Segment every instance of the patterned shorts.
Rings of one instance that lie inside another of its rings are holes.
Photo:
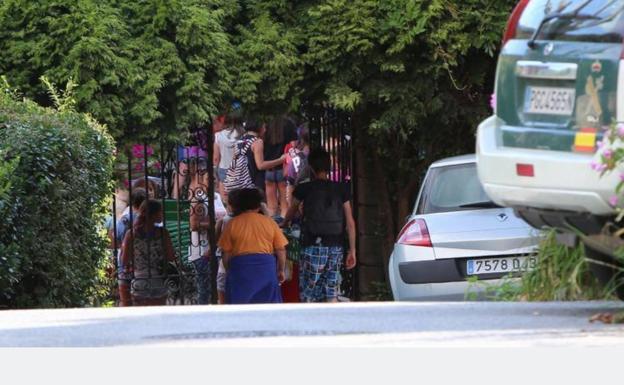
[[[301,255],[301,259],[299,263],[300,273],[299,281],[300,295],[301,302],[323,302],[338,296],[338,285],[340,265],[343,258],[343,247],[336,247],[307,246],[303,249]]]

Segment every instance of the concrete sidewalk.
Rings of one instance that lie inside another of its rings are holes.
[[[624,311],[624,304],[619,302],[512,303],[471,302],[387,303],[300,304],[225,306],[148,307],[5,311],[0,312],[0,347],[51,347],[186,346],[261,346],[265,347],[318,346],[354,347],[365,346],[552,346],[624,346],[624,325],[604,325],[587,321],[593,313],[609,311]]]

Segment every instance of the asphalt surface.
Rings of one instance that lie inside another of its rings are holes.
[[[298,304],[231,306],[191,306],[4,311],[0,312],[0,347],[112,347],[135,346],[209,346],[316,347],[320,346],[353,347],[393,347],[398,346],[431,347],[464,346],[472,347],[535,346],[624,346],[624,325],[609,325],[588,322],[594,313],[624,311],[624,302],[581,302],[521,303],[471,302],[388,303]]]

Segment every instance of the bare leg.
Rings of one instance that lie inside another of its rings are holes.
[[[175,172],[173,189],[172,196],[173,199],[178,199],[179,196],[183,200],[185,196],[182,192],[182,188],[184,184],[186,175],[189,171],[188,170],[188,165],[184,162],[180,161],[178,164],[177,171]]]
[[[294,186],[293,186],[289,184],[286,188],[286,194],[288,206],[290,206],[290,205],[292,201],[292,194],[294,190]]]
[[[227,205],[227,194],[222,180],[218,182],[218,187],[219,193],[221,197],[222,201],[225,206]]]
[[[282,218],[285,218],[286,214],[288,210],[288,204],[286,187],[286,183],[287,182],[283,181],[278,183],[279,194],[280,210],[280,214]]]
[[[120,306],[132,306],[132,299],[130,289],[130,284],[126,282],[120,281],[118,284],[119,295],[120,301]]]
[[[273,216],[276,215],[278,202],[277,201],[277,188],[276,183],[267,181],[265,183],[266,189],[266,193],[267,205],[269,216]]]

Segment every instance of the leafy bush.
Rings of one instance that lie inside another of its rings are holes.
[[[113,153],[113,141],[104,128],[88,116],[65,109],[55,110],[43,108],[28,100],[19,102],[10,94],[0,92],[0,210],[0,306],[13,308],[38,307],[64,307],[89,305],[97,294],[100,270],[106,254],[103,224],[106,211],[106,199],[110,197]]]
[[[590,271],[583,244],[571,248],[557,242],[555,230],[550,230],[544,237],[539,247],[537,268],[524,274],[520,280],[508,278],[503,279],[500,284],[492,285],[482,281],[472,281],[474,287],[484,287],[486,298],[498,300],[553,301],[591,300],[611,299],[614,291],[613,285],[601,286]],[[470,300],[475,298],[475,293],[469,289],[467,296]]]

